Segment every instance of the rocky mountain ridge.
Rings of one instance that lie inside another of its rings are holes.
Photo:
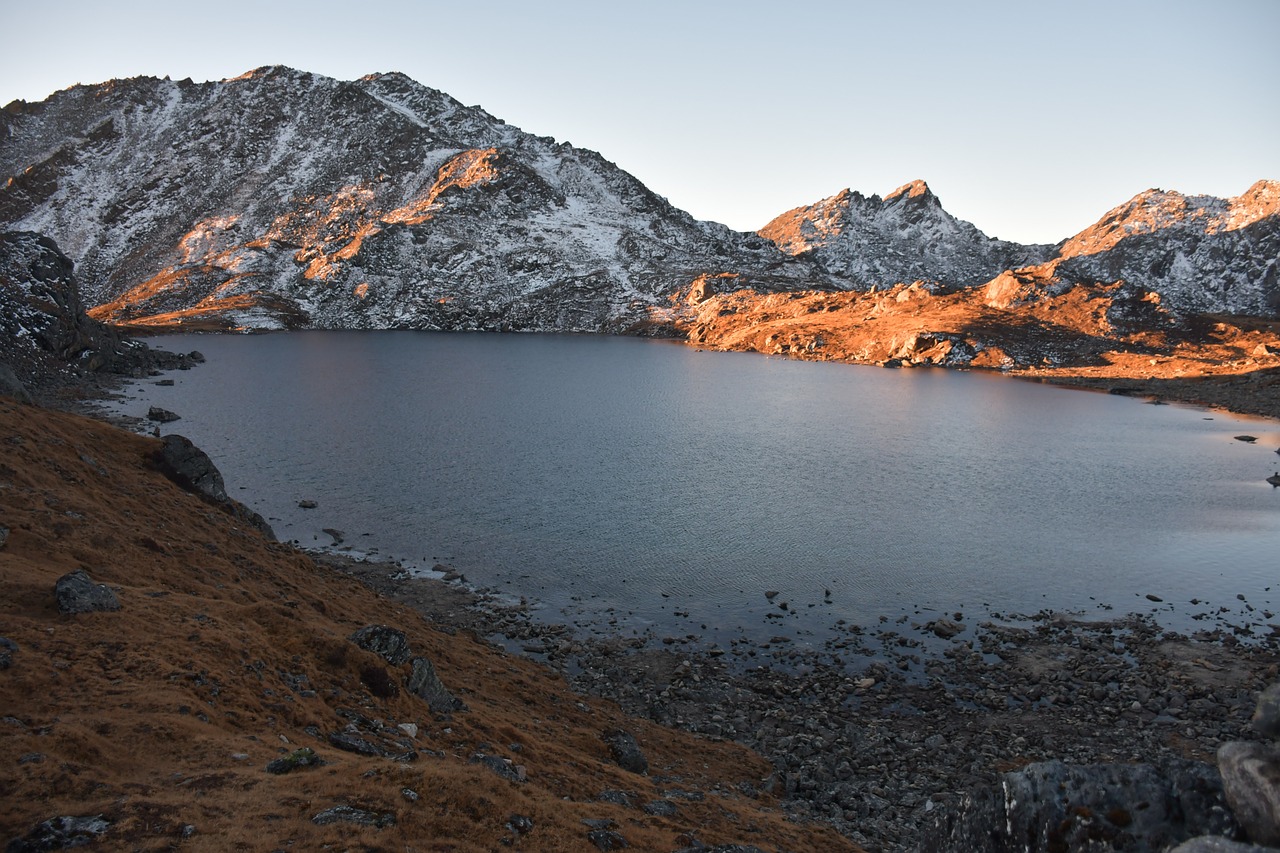
[[[852,283],[854,290],[924,280],[953,288],[977,286],[1006,270],[1047,261],[1052,247],[1045,245],[1025,245],[989,238],[973,225],[950,215],[923,180],[915,180],[880,198],[877,194],[868,197],[848,189],[813,204],[783,213],[758,231],[792,255],[811,254],[829,272]]]
[[[782,215],[753,235],[697,221],[594,152],[533,135],[394,72],[343,82],[282,67],[267,67],[214,83],[137,78],[64,90],[39,103],[11,102],[0,115],[0,227],[47,233],[74,262],[94,317],[114,323],[222,329],[300,327],[470,329],[669,333],[672,298],[695,292],[695,300],[743,288],[759,293],[867,288],[919,281],[945,289],[980,286],[1007,271],[1038,270],[1034,278],[1073,284],[1126,283],[1159,293],[1167,310],[1275,315],[1280,306],[1276,267],[1280,249],[1279,183],[1264,181],[1232,200],[1147,191],[1058,246],[1027,246],[993,239],[946,212],[923,180],[910,183],[882,198],[849,191]]]
[[[916,180],[881,198],[844,190],[825,200],[784,213],[758,231],[790,254],[811,257],[832,275],[847,279],[852,289],[925,281],[953,289],[980,286],[1007,274],[1051,280],[1066,286],[1112,284],[1118,281],[1159,294],[1166,309],[1184,313],[1228,313],[1272,317],[1280,313],[1280,182],[1260,180],[1239,196],[1227,199],[1150,189],[1106,213],[1098,222],[1054,246],[1016,244],[987,237],[973,225],[951,216],[924,182]]]
[[[528,134],[398,74],[376,74],[349,83],[270,66],[231,80],[205,84],[141,78],[67,89],[38,104],[10,103],[0,125],[0,168],[13,176],[0,192],[0,222],[51,235],[75,261],[87,297],[102,320],[170,323],[209,320],[231,326],[393,327],[621,331],[642,330],[650,308],[703,273],[732,286],[787,290],[825,278],[811,262],[781,254],[765,239],[692,219],[594,152]]]

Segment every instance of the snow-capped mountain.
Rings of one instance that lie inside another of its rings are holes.
[[[350,83],[280,67],[266,67],[231,80],[205,84],[145,78],[73,87],[36,104],[13,102],[0,113],[0,171],[12,176],[0,191],[0,226],[47,233],[74,260],[85,298],[101,319],[206,322],[214,325],[595,330],[639,330],[677,293],[699,278],[704,287],[778,289],[836,285],[808,260],[792,258],[761,237],[692,219],[596,153],[530,134],[398,74],[375,74]]]
[[[1056,247],[1053,265],[1058,276],[1072,282],[1108,282],[1122,280],[1160,294],[1165,307],[1181,313],[1233,313],[1266,316],[1280,315],[1280,181],[1259,181],[1240,196],[1225,199],[1209,196],[1185,196],[1173,191],[1149,190],[1107,213],[1098,222]]]
[[[881,199],[878,195],[866,196],[846,189],[824,200],[783,213],[759,230],[759,234],[770,239],[791,255],[810,255],[833,275],[849,280],[856,289],[919,281],[935,282],[950,287],[978,286],[1008,269],[1039,263],[1048,259],[1052,246],[1026,245],[989,238],[976,227],[947,213],[924,181],[917,180],[898,188]]]
[[[1235,199],[1193,196],[1151,189],[1107,213],[1094,225],[1055,246],[1016,244],[989,238],[971,224],[951,217],[923,182],[915,180],[881,199],[847,190],[809,206],[797,208],[776,218],[758,232],[792,255],[811,257],[834,276],[845,278],[853,289],[920,280],[955,287],[1004,284],[1018,276],[1000,276],[1002,272],[1023,270],[1022,279],[1057,282],[1061,285],[1124,282],[1131,287],[1159,294],[1163,308],[1180,313],[1235,313],[1266,316],[1280,314],[1280,181],[1259,181]]]
[[[923,181],[911,182],[883,198],[847,191],[779,216],[754,235],[697,221],[594,152],[533,135],[394,72],[345,82],[280,67],[265,67],[234,79],[205,84],[144,78],[73,87],[36,104],[13,102],[0,115],[0,228],[46,233],[73,259],[86,303],[98,319],[217,328],[303,326],[318,327],[658,331],[671,328],[673,299],[699,300],[727,290],[859,289],[921,280],[951,288],[980,286],[1007,271],[1036,269],[1018,280],[1069,284],[1117,281],[1158,293],[1169,311],[1280,313],[1280,183],[1262,181],[1234,200],[1148,190],[1057,247],[999,241],[947,213]]]

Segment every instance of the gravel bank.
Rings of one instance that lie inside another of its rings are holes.
[[[1082,621],[1047,612],[1025,617],[885,621],[874,627],[845,625],[843,634],[817,650],[779,641],[708,647],[695,638],[582,636],[563,625],[539,624],[522,607],[503,606],[454,582],[412,577],[392,565],[321,554],[321,560],[453,629],[468,630],[548,663],[585,693],[615,699],[630,713],[711,737],[736,740],[762,753],[776,769],[768,785],[784,795],[794,817],[824,819],[869,850],[915,850],[919,828],[965,791],[994,784],[999,774],[1039,760],[1061,759],[1070,763],[1158,761],[1176,756],[1211,762],[1220,743],[1255,737],[1247,725],[1258,693],[1280,674],[1280,634],[1258,610],[1253,622],[1228,614],[1204,619],[1205,628],[1190,636],[1163,631],[1150,616],[1132,615],[1106,621]]]

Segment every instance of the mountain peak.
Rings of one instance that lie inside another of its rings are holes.
[[[925,181],[920,179],[916,179],[899,187],[887,195],[884,200],[887,202],[902,197],[910,199],[921,197],[937,199],[932,192]]]

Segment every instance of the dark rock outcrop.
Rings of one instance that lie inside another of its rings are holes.
[[[449,713],[466,709],[465,704],[451,693],[440,680],[431,662],[422,656],[412,659],[412,669],[406,685],[407,690],[428,702],[433,713]]]
[[[1233,835],[1238,826],[1227,808],[1220,779],[1211,765],[1174,759],[1158,767],[1147,764],[1068,765],[1060,761],[1041,762],[1003,776],[999,788],[969,793],[957,809],[944,811],[924,834],[923,851],[965,850],[980,853],[1125,850],[1160,853],[1175,844],[1200,835]]]
[[[274,540],[274,532],[262,516],[228,496],[221,473],[206,454],[186,437],[174,433],[163,437],[160,447],[152,457],[160,471],[171,480],[184,489],[193,493],[251,526],[268,538]]]
[[[84,570],[77,570],[60,577],[55,586],[55,594],[59,611],[68,615],[107,611],[117,611],[122,608],[114,591],[108,585],[95,583]]]
[[[605,733],[604,739],[609,748],[613,760],[624,769],[637,774],[645,774],[648,770],[648,763],[635,738],[631,733],[621,730],[616,730]]]
[[[112,824],[101,815],[95,816],[63,816],[51,818],[41,823],[25,836],[11,841],[6,845],[5,853],[43,853],[88,845],[94,842],[107,832]]]
[[[312,822],[318,825],[322,825],[341,822],[381,828],[396,825],[396,816],[392,813],[379,813],[345,805],[338,805],[322,811],[312,817]]]
[[[350,640],[361,648],[375,653],[394,666],[398,666],[410,660],[411,652],[406,635],[400,630],[383,625],[371,625],[360,629],[351,635]]]

